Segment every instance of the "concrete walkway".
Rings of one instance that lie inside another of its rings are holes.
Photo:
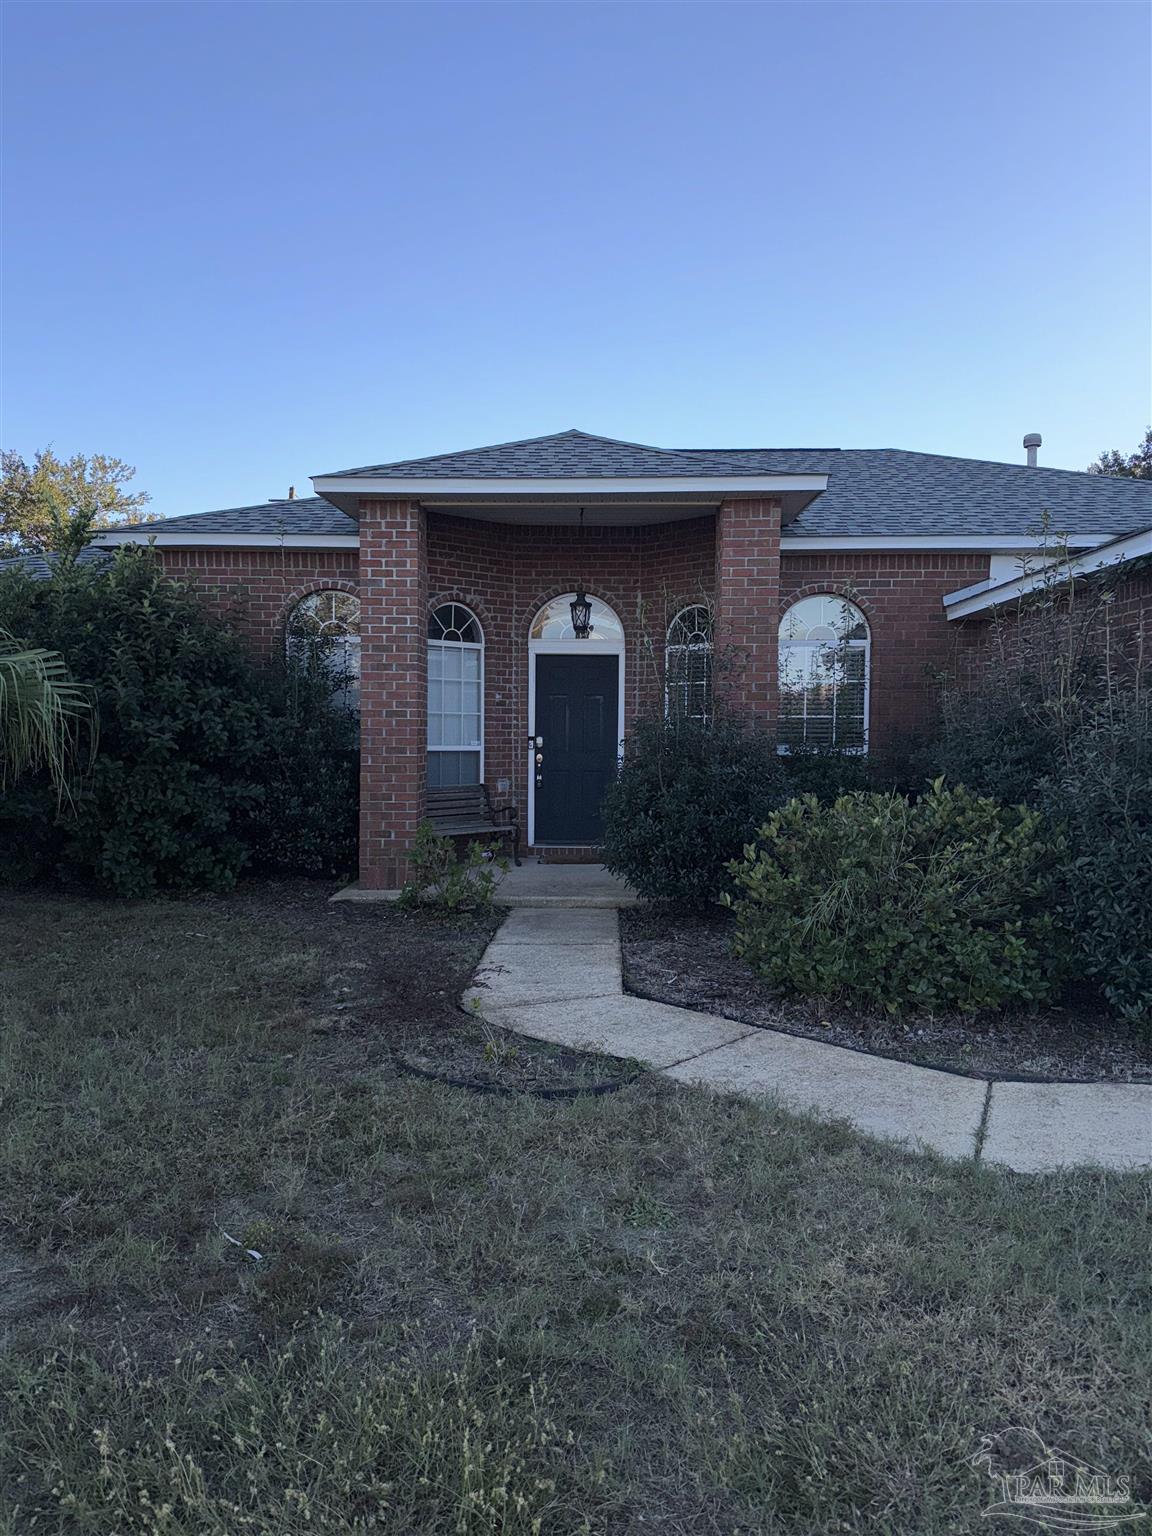
[[[1152,1085],[997,1083],[877,1057],[627,995],[623,990],[617,912],[586,906],[524,907],[510,914],[485,953],[463,1002],[490,1022],[536,1039],[638,1059],[676,1081],[778,1100],[784,1107],[844,1120],[870,1135],[959,1158],[972,1157],[1026,1173],[1088,1163],[1112,1169],[1152,1167]]]

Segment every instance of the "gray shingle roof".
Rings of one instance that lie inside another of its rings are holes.
[[[897,450],[840,450],[834,457],[827,487],[784,532],[785,537],[850,535],[921,535],[1008,536],[1034,534],[1047,513],[1053,533],[1122,535],[1152,522],[1152,482],[1023,465],[1006,464]]]
[[[1035,532],[1047,512],[1053,532],[1118,536],[1152,524],[1152,482],[895,450],[780,450],[658,449],[570,432],[548,437],[343,473],[355,477],[391,473],[433,478],[472,475],[479,477],[536,476],[718,475],[828,473],[828,486],[784,531],[784,542],[800,537],[871,536],[1026,536]],[[356,536],[357,522],[322,497],[261,502],[259,504],[167,519],[141,526],[146,532],[329,536]]]
[[[46,580],[60,557],[50,553],[30,553],[0,560],[0,574],[11,571],[21,571],[36,580]],[[84,565],[100,562],[111,557],[112,552],[89,545],[77,555],[77,564]]]
[[[291,534],[322,536],[340,535],[355,536],[358,531],[356,522],[325,499],[317,497],[265,501],[255,505],[180,516],[140,525],[141,530],[166,533]]]
[[[519,476],[534,478],[594,477],[736,475],[763,473],[824,473],[831,453],[826,450],[671,450],[602,437],[573,429],[560,433],[447,454],[337,471],[315,478],[513,478]]]

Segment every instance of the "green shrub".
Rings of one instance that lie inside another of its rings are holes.
[[[400,904],[405,907],[432,907],[447,912],[490,909],[500,878],[508,869],[508,859],[497,856],[496,848],[471,842],[463,859],[458,859],[454,839],[438,835],[429,821],[420,822],[410,856],[411,875],[400,894]]]
[[[756,721],[726,714],[711,721],[654,719],[640,722],[633,728],[618,778],[605,797],[602,854],[606,865],[646,898],[697,907],[714,901],[729,882],[726,869],[770,812],[796,794],[813,793],[821,802],[877,782],[877,764],[863,755],[830,750],[778,752],[775,737]],[[884,765],[879,782],[886,782],[891,767]]]
[[[924,756],[934,769],[981,792],[1036,806],[1061,828],[1067,846],[1057,904],[1079,975],[1093,980],[1116,1013],[1133,1022],[1152,1026],[1152,948],[1147,939],[1152,907],[1152,699],[1147,686],[1147,665],[1139,632],[1116,621],[1112,611],[1112,588],[1122,572],[1075,585],[1056,567],[1034,598],[1025,599],[1018,610],[993,621],[984,641],[990,663],[960,686],[952,679],[943,690],[940,736]]]
[[[206,612],[188,589],[166,577],[151,550],[127,548],[101,566],[60,564],[49,581],[34,581],[19,573],[0,577],[0,625],[29,642],[61,651],[73,676],[94,688],[100,723],[99,750],[90,782],[70,815],[61,818],[49,784],[30,782],[0,800],[0,877],[8,879],[57,874],[96,882],[124,896],[141,897],[161,888],[229,888],[244,868],[317,871],[345,863],[355,835],[355,783],[348,766],[354,727],[326,698],[317,668],[304,666],[291,678],[257,670],[234,635]]]
[[[852,793],[823,808],[812,795],[793,801],[771,816],[731,871],[739,894],[729,900],[737,918],[736,951],[776,986],[801,995],[842,998],[887,1009],[969,1010],[1046,1001],[1058,987],[1057,934],[1050,910],[1059,845],[1037,811],[1007,806],[937,782],[919,801],[895,795]]]
[[[1130,1022],[1152,1027],[1152,695],[1134,690],[1112,698],[1108,705],[1082,712],[1054,770],[1038,786],[1037,796],[1051,818],[1063,827],[1069,851],[1061,895],[1062,917],[1076,944],[1079,971],[1094,981],[1113,1010]]]
[[[719,718],[713,723],[656,720],[638,723],[630,735],[619,776],[604,798],[602,856],[606,865],[645,898],[694,905],[714,901],[726,884],[725,868],[767,814],[786,797],[787,778],[772,737],[751,723]]]

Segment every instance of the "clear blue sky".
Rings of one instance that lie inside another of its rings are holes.
[[[4,25],[3,446],[114,453],[134,463],[159,515],[260,501],[323,471],[575,427],[670,446],[893,446],[1018,461],[1024,431],[1043,432],[1042,462],[1080,469],[1104,447],[1133,448],[1150,416],[1149,10],[1139,4],[750,4],[22,4],[7,0]]]

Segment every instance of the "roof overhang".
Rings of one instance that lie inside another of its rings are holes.
[[[975,551],[993,553],[1031,552],[1040,547],[1040,540],[1023,535],[998,536],[986,535],[913,535],[903,534],[881,535],[810,535],[785,533],[781,540],[781,553],[828,551],[833,550],[890,551]],[[1069,546],[1089,549],[1107,540],[1109,535],[1078,535],[1068,539]]]
[[[359,534],[336,535],[244,533],[161,531],[149,532],[148,524],[134,527],[101,531],[92,542],[100,548],[139,543],[152,543],[161,548],[243,548],[357,550],[359,545]]]
[[[556,524],[577,523],[583,506],[589,524],[612,525],[672,520],[713,510],[727,499],[769,497],[782,500],[784,522],[790,521],[827,487],[828,474],[756,475],[743,476],[523,477],[500,479],[488,477],[313,476],[314,491],[355,519],[362,500],[399,499],[416,500],[427,508],[488,520]]]
[[[1000,581],[977,584],[946,595],[942,598],[948,620],[958,620],[995,609],[1007,603],[1018,600],[1039,589],[1055,576],[1075,578],[1085,576],[1152,555],[1152,527],[1117,539],[1098,540],[1095,547],[1068,560],[1045,560],[1040,566],[1023,569],[1020,574]]]

